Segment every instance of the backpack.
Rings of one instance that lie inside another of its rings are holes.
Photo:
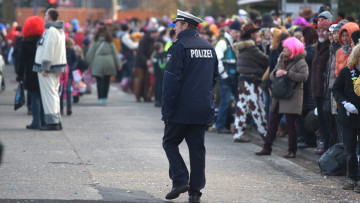
[[[343,144],[342,143],[338,143],[329,148],[320,158],[318,162],[322,174],[333,176],[338,176],[346,174],[346,157]]]

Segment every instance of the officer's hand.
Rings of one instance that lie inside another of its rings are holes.
[[[48,74],[46,70],[43,70],[42,73],[43,76],[47,76]]]

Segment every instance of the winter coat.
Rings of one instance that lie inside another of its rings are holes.
[[[325,74],[329,57],[330,51],[329,52],[330,41],[328,40],[326,41],[318,44],[316,48],[315,55],[312,64],[311,81],[312,97],[315,98],[323,98],[324,96],[324,92]]]
[[[21,47],[19,55],[19,68],[17,74],[18,77],[21,78],[25,77],[24,84],[24,86],[27,90],[39,92],[40,91],[39,86],[38,75],[37,73],[32,71],[34,64],[36,51],[38,42],[41,37],[42,36],[30,36],[24,38],[21,43]]]
[[[338,43],[332,44],[330,47],[330,56],[327,65],[327,70],[326,74],[327,76],[325,86],[326,89],[330,89],[331,90],[335,81],[336,77],[335,76],[336,56],[337,51],[339,50],[341,46],[339,42]]]
[[[269,58],[269,68],[270,72],[272,72],[276,66],[278,60],[279,54],[279,50],[275,50],[275,49],[271,51]]]
[[[237,72],[241,75],[256,75],[256,76],[260,81],[262,77],[262,76],[265,72],[267,68],[268,64],[268,56],[266,55],[256,46],[254,41],[250,39],[242,41],[241,41],[234,44],[234,48],[238,51],[237,66]]]
[[[147,67],[147,60],[150,60],[151,58],[152,52],[153,54],[155,40],[151,39],[149,33],[147,33],[141,40],[139,43],[138,53],[137,54],[135,60],[135,67],[145,69],[146,71]]]
[[[90,64],[91,68],[91,72],[93,76],[101,77],[105,76],[116,75],[117,66],[118,67],[120,67],[121,63],[114,43],[112,42],[107,42],[104,37],[99,37],[98,41],[93,41],[91,44],[89,49],[86,55],[86,61]]]
[[[45,70],[51,73],[58,73],[65,72],[66,66],[66,56],[65,39],[65,35],[63,30],[64,28],[64,21],[56,21],[54,22],[49,22],[45,24],[45,31],[42,36],[42,37],[39,41],[37,48],[34,67],[33,66],[33,71],[37,72],[41,72]]]
[[[72,48],[68,48],[70,49],[66,49],[66,53],[67,63],[69,67],[69,71],[71,72],[76,69],[77,63],[77,57],[74,49]]]
[[[306,52],[305,60],[308,66],[309,71],[309,75],[307,80],[304,84],[304,88],[303,86],[304,91],[303,106],[303,111],[308,111],[312,110],[316,108],[316,102],[314,98],[312,96],[312,85],[311,80],[312,62],[315,55],[315,52],[316,48],[315,44],[310,45],[306,46],[305,50]]]
[[[347,66],[347,62],[350,55],[350,53],[345,53],[343,52],[343,48],[340,48],[336,53],[336,60],[335,73],[335,77],[338,77],[339,73],[341,70],[342,69]]]
[[[360,71],[356,69],[352,72],[348,67],[344,67],[340,72],[334,83],[332,91],[335,99],[338,105],[338,120],[340,124],[344,127],[360,129],[360,114],[355,114],[351,113],[348,117],[343,102],[349,102],[353,104],[359,111],[360,107],[360,97],[356,95],[354,91],[354,87],[352,78],[354,77],[358,78],[360,74]]]
[[[295,114],[302,115],[303,97],[303,83],[307,81],[309,73],[308,66],[305,60],[306,52],[305,50],[304,52],[300,54],[293,57],[293,58],[286,67],[288,73],[287,75],[292,82],[292,87],[297,86],[294,88],[294,92],[291,98],[287,99],[281,99],[273,98],[270,111],[273,113],[278,102],[279,104],[279,113],[291,114]],[[283,53],[281,53],[279,58],[280,58],[275,68],[270,75],[270,79],[273,81],[276,76],[276,71],[282,69]]]
[[[224,65],[224,63],[227,63],[236,64],[236,58],[227,58],[229,54],[229,52],[233,52],[232,53],[230,56],[235,56],[234,54],[235,52],[233,46],[234,41],[232,37],[226,32],[225,31],[224,38],[220,39],[216,44],[215,49],[218,59],[218,68],[221,78],[224,79],[228,78],[228,74],[226,69]],[[226,55],[224,54],[227,53]]]
[[[350,52],[349,54],[343,53],[342,48],[341,48],[337,51],[336,55],[336,59],[335,76],[337,77],[341,69],[347,66],[347,61],[350,55]],[[346,23],[344,26],[343,25],[339,31],[339,41],[342,46],[343,44],[343,43],[341,35],[344,30],[346,30],[350,40],[351,40],[351,37],[352,33],[359,29],[359,26],[355,23],[349,22],[350,23]]]
[[[173,44],[168,51],[167,62],[163,79],[162,94],[163,101],[162,116],[162,120],[166,122],[182,124],[207,124],[213,122],[214,114],[213,87],[216,83],[216,80],[219,75],[218,68],[218,61],[215,51],[209,42],[199,36],[197,30],[193,29],[186,29],[179,34],[178,38]]]

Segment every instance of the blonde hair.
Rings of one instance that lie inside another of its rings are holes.
[[[84,59],[84,56],[83,51],[81,47],[77,45],[76,44],[74,48],[76,55],[80,57],[80,59]]]
[[[75,43],[73,39],[71,38],[67,38],[65,42],[66,44],[66,48],[68,49],[72,49],[74,47]]]
[[[358,64],[359,61],[358,60],[360,57],[360,44],[356,45],[356,46],[352,48],[352,51],[348,59],[347,64],[348,68],[354,67],[353,66]]]

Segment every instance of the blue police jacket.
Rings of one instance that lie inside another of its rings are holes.
[[[168,51],[166,68],[164,73],[162,91],[163,104],[162,111],[162,120],[166,122],[182,124],[205,124],[213,122],[214,116],[213,88],[219,75],[218,70],[218,63],[215,51],[209,42],[199,36],[197,30],[193,29],[186,29],[179,34],[178,38],[173,44]]]

